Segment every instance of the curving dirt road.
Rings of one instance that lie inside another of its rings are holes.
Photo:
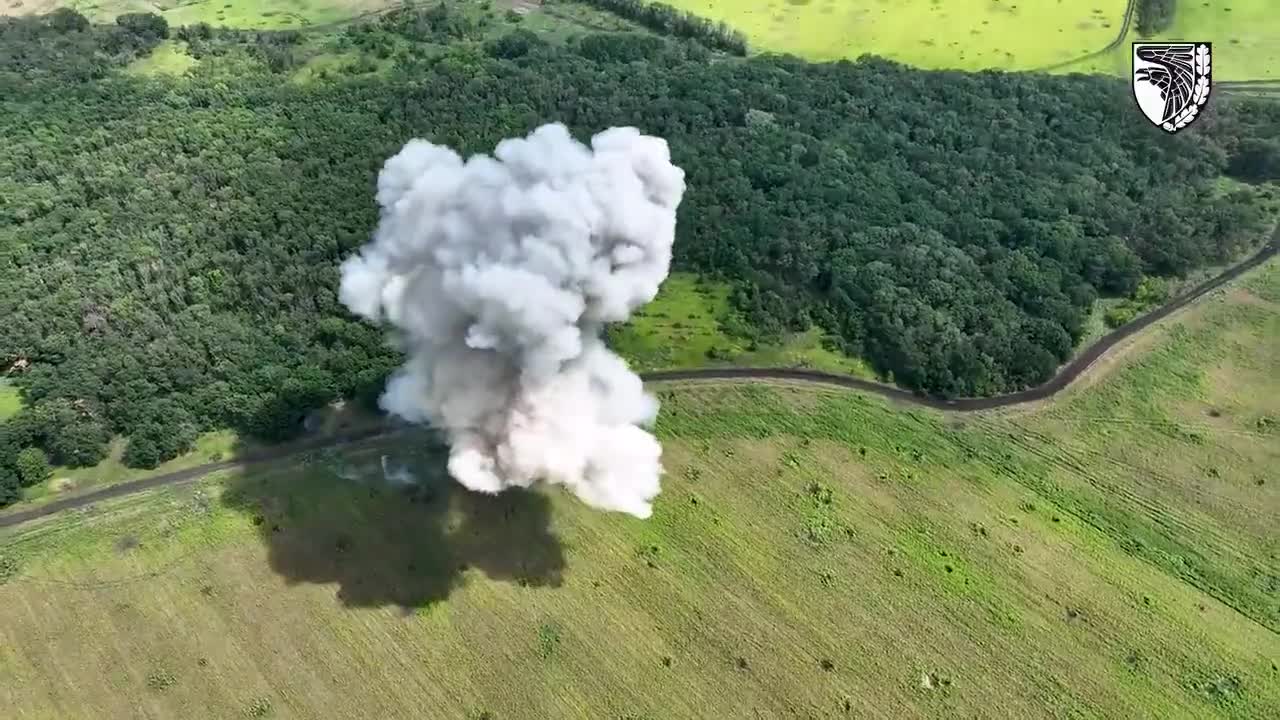
[[[781,379],[837,386],[880,395],[892,400],[954,412],[971,412],[1012,406],[1046,399],[1062,391],[1115,345],[1265,262],[1280,252],[1280,228],[1276,229],[1269,244],[1249,258],[1158,309],[1108,333],[1063,367],[1045,383],[1022,391],[991,397],[948,399],[933,397],[874,382],[820,371],[790,368],[747,368],[735,367],[661,371],[642,373],[642,379],[648,382],[684,380]],[[84,507],[102,500],[123,496],[162,486],[193,481],[214,472],[231,469],[246,469],[309,450],[346,445],[388,437],[404,430],[404,425],[390,428],[374,428],[350,434],[314,439],[251,453],[237,460],[212,463],[115,485],[80,495],[63,498],[38,507],[0,515],[0,528],[10,527],[68,509]]]
[[[714,368],[649,372],[642,375],[645,381],[752,378],[785,379],[839,386],[877,394],[891,399],[942,410],[965,412],[987,410],[1034,402],[1048,398],[1063,390],[1115,345],[1265,262],[1280,252],[1280,228],[1276,229],[1270,243],[1252,256],[1165,305],[1106,334],[1058,370],[1056,374],[1041,385],[1013,393],[986,397],[950,399],[934,397],[871,381],[815,370],[775,368]]]

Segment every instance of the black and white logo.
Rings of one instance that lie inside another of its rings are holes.
[[[1141,111],[1154,124],[1172,134],[1193,123],[1209,99],[1211,87],[1211,42],[1175,42],[1171,43],[1133,43],[1133,95]]]

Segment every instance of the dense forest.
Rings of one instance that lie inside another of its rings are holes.
[[[1094,77],[916,71],[876,58],[812,65],[790,57],[715,58],[703,45],[640,34],[592,35],[553,42],[521,29],[495,38],[471,20],[435,8],[389,15],[342,32],[345,47],[384,49],[390,68],[307,84],[291,82],[300,34],[181,29],[136,16],[110,26],[91,26],[72,11],[0,24],[0,365],[23,390],[25,408],[0,426],[0,499],[9,499],[48,462],[82,466],[102,459],[110,435],[128,436],[127,463],[147,468],[182,451],[201,430],[228,426],[272,441],[292,436],[303,414],[337,397],[375,398],[398,358],[379,330],[349,316],[336,300],[337,265],[367,238],[376,221],[372,182],[383,160],[415,136],[478,153],[549,120],[562,120],[581,136],[621,123],[666,137],[690,187],[679,214],[676,265],[731,282],[744,329],[760,340],[817,323],[900,385],[951,396],[997,393],[1040,382],[1070,353],[1096,296],[1129,294],[1146,274],[1173,275],[1233,257],[1258,239],[1264,223],[1245,190],[1223,192],[1216,179],[1227,169],[1264,174],[1275,110],[1216,101],[1208,117],[1175,137],[1154,129],[1133,108],[1126,82]],[[119,70],[164,37],[181,33],[205,60],[184,78],[138,77]]]

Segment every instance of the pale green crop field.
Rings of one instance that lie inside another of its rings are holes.
[[[131,74],[146,75],[163,75],[176,76],[181,75],[199,63],[196,59],[187,53],[186,43],[175,40],[166,40],[154,48],[150,54],[135,60],[128,66],[127,72]]]
[[[909,64],[933,68],[979,69],[983,68],[1032,69],[1070,59],[1107,45],[1120,31],[1126,4],[1123,0],[855,0],[671,0],[672,5],[730,25],[743,31],[756,52],[784,52],[815,60],[855,58],[867,52]]]
[[[22,407],[22,400],[18,388],[10,383],[8,379],[0,379],[0,421],[1,421],[17,413]]]

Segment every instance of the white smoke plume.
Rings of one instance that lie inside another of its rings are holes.
[[[469,489],[492,493],[541,481],[564,486],[590,505],[646,518],[659,488],[661,446],[645,428],[656,418],[658,402],[644,391],[640,379],[600,340],[604,323],[625,321],[633,310],[653,299],[669,270],[677,207],[685,190],[683,171],[671,164],[667,142],[630,128],[611,128],[592,137],[590,148],[573,139],[563,124],[547,124],[525,137],[500,141],[493,155],[463,159],[453,150],[415,139],[384,164],[376,188],[382,216],[371,242],[342,264],[340,299],[352,311],[374,321],[386,320],[398,330],[408,359],[389,381],[380,405],[390,413],[444,430],[450,443],[449,474]]]

